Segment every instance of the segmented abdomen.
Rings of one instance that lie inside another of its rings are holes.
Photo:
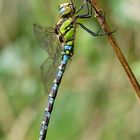
[[[58,68],[55,79],[54,79],[52,87],[49,95],[47,107],[45,109],[44,117],[42,123],[41,129],[40,132],[40,136],[39,140],[45,140],[47,131],[50,118],[54,103],[55,99],[56,98],[58,89],[62,78],[67,64],[73,53],[73,46],[71,46],[66,44],[62,47],[64,47],[62,55],[62,58],[61,63]]]

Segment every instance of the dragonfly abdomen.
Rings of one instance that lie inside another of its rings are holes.
[[[41,128],[40,133],[40,139],[38,140],[45,140],[46,135],[47,131],[50,118],[54,103],[55,99],[56,98],[58,89],[61,82],[61,80],[63,76],[66,66],[69,60],[73,54],[73,46],[65,44],[64,47],[64,49],[62,55],[62,59],[57,71],[56,76],[53,82],[53,84],[51,88],[50,94],[49,95],[47,107],[45,108],[44,119],[43,119]]]

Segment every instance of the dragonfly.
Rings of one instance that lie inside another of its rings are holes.
[[[89,0],[83,0],[81,5],[77,11],[75,4],[74,6],[74,4],[73,0],[70,0],[70,2],[60,4],[59,9],[59,20],[56,24],[54,28],[42,26],[38,24],[34,24],[33,26],[33,30],[36,37],[36,38],[40,44],[47,52],[49,57],[46,60],[42,65],[41,67],[43,79],[45,86],[47,90],[46,91],[49,92],[48,102],[46,107],[45,110],[43,120],[41,124],[41,126],[39,140],[45,140],[46,138],[49,123],[54,104],[61,81],[68,63],[71,59],[74,53],[74,46],[76,30],[77,26],[79,26],[94,37],[97,36],[108,35],[114,32],[106,33],[100,33],[101,28],[101,26],[97,32],[94,32],[78,21],[78,19],[87,19],[92,17],[92,8],[91,4]],[[79,14],[80,11],[84,9],[85,8],[86,9],[85,13],[81,14]],[[51,91],[48,91],[49,87]]]

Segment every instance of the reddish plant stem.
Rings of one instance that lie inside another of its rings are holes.
[[[125,71],[130,82],[139,100],[140,100],[140,86],[137,80],[130,67],[122,52],[117,43],[117,42],[113,36],[113,34],[109,34],[111,35],[108,35],[108,39],[111,45],[112,46],[115,53],[117,57]],[[101,26],[102,24],[102,29],[103,29],[105,33],[107,33],[111,32],[107,23],[103,16],[97,0],[91,0],[92,7],[94,8],[94,12],[97,19],[100,24]]]

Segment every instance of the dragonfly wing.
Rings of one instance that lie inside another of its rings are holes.
[[[42,26],[38,24],[34,24],[33,27],[33,31],[37,40],[42,48],[44,48],[47,52],[50,57],[53,57],[55,53],[57,45],[59,40],[57,38],[56,33],[55,33],[53,28],[52,27],[48,27]]]
[[[34,24],[33,27],[33,31],[37,40],[40,44],[40,46],[46,50],[49,56],[41,66],[41,70],[42,76],[44,83],[47,94],[48,93],[50,89],[54,79],[56,75],[57,69],[60,63],[61,59],[61,47],[62,49],[61,45],[62,45],[57,38],[56,33],[55,33],[53,28],[51,27],[46,27],[36,24]]]
[[[61,54],[60,50],[56,49],[56,51],[53,58],[50,57],[46,59],[44,63],[42,64],[41,69],[42,77],[44,82],[45,88],[46,93],[48,93],[51,88],[51,87],[53,83],[53,81],[56,75],[59,64],[60,66],[61,58]]]

